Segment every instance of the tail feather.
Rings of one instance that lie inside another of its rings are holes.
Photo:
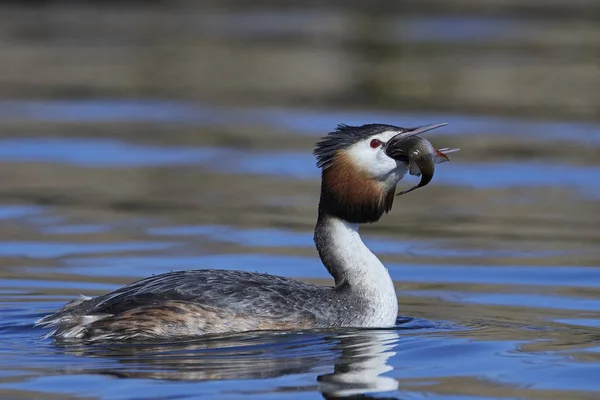
[[[43,336],[47,339],[51,337],[65,339],[78,338],[82,338],[86,331],[87,325],[111,315],[109,314],[86,315],[85,313],[77,312],[76,308],[93,298],[81,295],[80,298],[71,301],[62,308],[54,313],[41,318],[34,322],[34,327],[53,328],[50,332]]]

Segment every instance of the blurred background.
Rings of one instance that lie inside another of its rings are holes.
[[[101,374],[108,367],[82,361],[79,355],[57,354],[50,340],[40,344],[30,322],[79,294],[97,295],[142,277],[175,269],[228,268],[273,273],[325,284],[331,282],[312,245],[320,176],[311,153],[314,142],[339,124],[388,123],[405,127],[447,121],[450,125],[425,136],[437,147],[461,147],[450,163],[439,166],[431,185],[396,200],[393,211],[378,224],[363,227],[366,242],[385,261],[398,287],[401,314],[463,327],[459,332],[434,331],[438,341],[398,341],[391,376],[407,388],[403,395],[457,396],[591,399],[598,395],[600,306],[600,31],[600,3],[592,0],[504,0],[306,1],[297,4],[275,1],[66,1],[0,2],[0,306],[7,343],[0,351],[6,361],[0,368],[0,395],[27,398],[33,394],[129,398],[147,386],[119,384],[107,392],[104,378],[63,377],[67,374]],[[314,375],[290,378],[296,387],[307,379],[306,394],[314,390]],[[210,378],[242,376],[221,366]],[[264,391],[281,389],[280,383],[264,382]],[[169,386],[165,395],[180,395],[181,387]],[[40,351],[24,352],[23,343]]]

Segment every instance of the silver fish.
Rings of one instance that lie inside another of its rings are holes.
[[[421,180],[417,185],[398,193],[397,196],[405,194],[426,185],[432,180],[435,170],[435,165],[441,163],[450,161],[448,154],[461,150],[457,148],[449,148],[435,149],[431,143],[422,137],[415,135],[400,139],[400,142],[394,144],[393,158],[406,162],[409,166],[409,174],[415,176],[421,176]]]

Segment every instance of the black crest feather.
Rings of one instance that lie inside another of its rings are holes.
[[[325,169],[330,166],[334,157],[338,151],[347,148],[361,140],[380,133],[391,130],[395,131],[402,132],[402,128],[396,126],[385,124],[367,124],[360,126],[351,126],[343,124],[339,124],[335,131],[329,133],[318,142],[313,153],[317,159],[317,167]]]

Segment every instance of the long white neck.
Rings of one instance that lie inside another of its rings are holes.
[[[357,316],[358,325],[366,327],[384,327],[393,326],[396,320],[398,311],[398,303],[393,282],[387,270],[381,262],[367,247],[363,242],[358,232],[358,224],[353,224],[326,214],[320,214],[315,231],[315,241],[321,260],[335,280],[336,291],[343,292],[361,306],[362,315]]]

